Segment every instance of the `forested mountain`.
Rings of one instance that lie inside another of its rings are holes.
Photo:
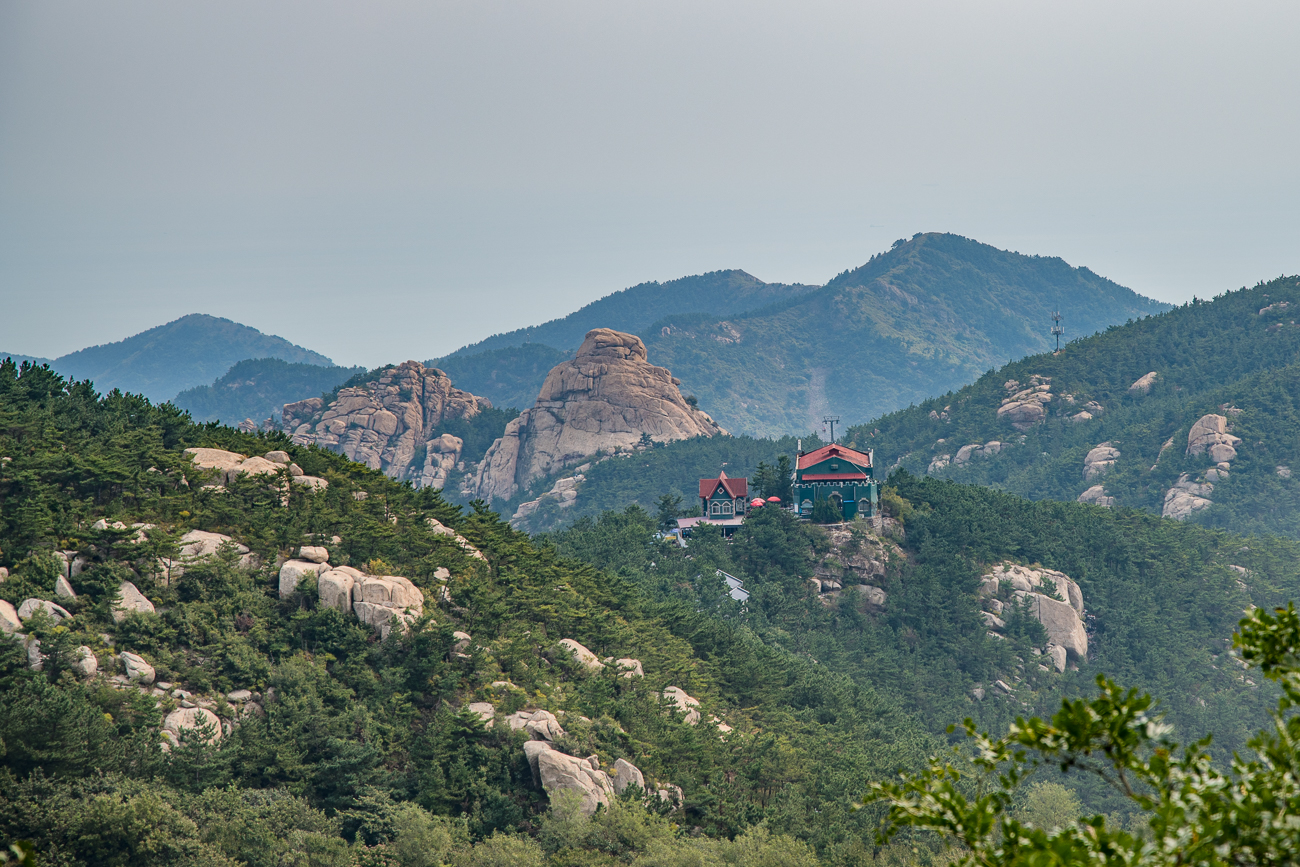
[[[50,364],[55,370],[72,379],[91,379],[104,391],[116,388],[126,392],[142,394],[154,401],[170,400],[183,390],[212,383],[227,373],[235,363],[248,359],[273,358],[301,364],[332,366],[332,361],[323,355],[297,346],[284,339],[226,319],[203,314],[191,314],[120,341],[86,348],[57,358]]]
[[[449,371],[458,384],[505,406],[527,407],[538,392],[547,370],[594,327],[608,327],[642,336],[654,363],[671,369],[707,411],[731,432],[775,437],[812,429],[828,411],[856,423],[959,386],[1008,359],[1042,351],[1050,345],[1051,312],[1061,311],[1069,335],[1085,334],[1169,308],[1063,260],[1002,251],[952,234],[919,234],[822,286],[765,284],[742,271],[724,271],[663,283],[648,283],[608,296],[565,318],[491,338],[430,363]]]
[[[362,367],[349,368],[290,362],[275,358],[241,360],[211,385],[199,386],[181,391],[172,401],[180,408],[189,412],[196,421],[221,421],[234,426],[248,417],[260,424],[267,418],[278,418],[284,404],[333,391],[350,378],[366,372]]]
[[[813,429],[827,412],[855,424],[968,383],[996,364],[1050,347],[1051,312],[1060,310],[1070,334],[1087,333],[1169,307],[1059,259],[1006,252],[955,235],[922,234],[895,245],[860,268],[842,274],[817,291],[771,308],[734,315],[673,315],[660,321],[644,337],[654,362],[669,368],[723,426],[734,432],[773,436]]]
[[[1273,606],[1300,591],[1300,542],[1236,535],[1121,509],[1044,501],[898,473],[887,499],[905,534],[879,538],[852,526],[828,532],[775,509],[758,511],[730,544],[702,529],[686,551],[655,539],[656,519],[638,507],[586,519],[549,538],[530,540],[484,509],[451,507],[434,489],[413,490],[329,451],[293,446],[286,437],[193,423],[175,407],[68,383],[45,369],[0,365],[0,594],[26,639],[0,642],[0,839],[30,839],[46,864],[625,865],[945,864],[934,840],[920,833],[877,848],[881,807],[856,808],[870,783],[919,766],[946,743],[945,726],[966,715],[991,728],[1089,691],[1097,670],[1164,696],[1163,712],[1183,741],[1213,730],[1217,762],[1262,724],[1276,690],[1228,654],[1230,629],[1246,605]],[[1081,588],[1090,649],[1062,673],[1043,651],[1043,628],[1013,606],[993,637],[979,577],[1007,563],[1062,570]],[[631,786],[589,818],[542,791],[523,746],[591,759],[593,771],[631,760],[668,801]],[[333,592],[345,566],[376,590],[407,580],[424,603],[403,620],[372,620],[374,608],[339,609]],[[1067,780],[1066,802],[1091,811],[1132,810],[1103,787]],[[194,446],[256,456],[201,471],[183,450]],[[181,728],[169,747],[160,726],[210,712],[221,728]],[[676,686],[700,701],[693,726],[663,694]],[[743,606],[729,598],[715,568],[739,577],[751,595]],[[1018,808],[1035,817],[1057,794],[1033,789]],[[878,595],[834,590],[867,577]],[[559,643],[572,638],[596,654],[587,662]],[[544,710],[537,732],[514,724]]]
[[[1293,477],[1292,468],[1300,469],[1300,325],[1300,279],[1291,276],[1194,303],[1068,343],[1060,353],[1028,357],[989,373],[967,387],[847,431],[844,440],[876,448],[878,463],[999,488],[1035,499],[1074,500],[1095,488],[1088,497],[1110,497],[1115,505],[1174,515],[1200,524],[1251,533],[1270,532],[1300,538],[1300,478]]]

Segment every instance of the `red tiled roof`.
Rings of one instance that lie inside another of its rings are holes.
[[[806,474],[801,477],[802,481],[846,481],[865,480],[867,476],[863,473],[829,473],[825,474]]]
[[[719,478],[699,480],[699,495],[703,500],[711,497],[720,483],[732,498],[747,498],[748,492],[747,479],[729,479],[724,472],[720,472]]]
[[[838,457],[858,466],[871,467],[871,459],[869,455],[840,444],[829,444],[797,458],[797,469],[805,469],[829,458]]]

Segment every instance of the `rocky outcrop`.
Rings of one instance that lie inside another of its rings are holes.
[[[154,668],[148,662],[138,655],[133,653],[125,651],[119,654],[119,658],[125,670],[126,677],[131,681],[147,685],[153,683],[156,677]]]
[[[523,521],[535,513],[544,503],[553,502],[557,507],[562,509],[569,508],[576,504],[578,493],[578,487],[585,479],[585,475],[578,473],[573,476],[557,479],[551,489],[537,498],[521,503],[512,517],[510,522],[513,526],[517,526]]]
[[[302,469],[290,461],[287,453],[277,450],[262,456],[249,457],[242,454],[213,448],[186,448],[185,453],[190,456],[196,467],[216,473],[218,478],[212,484],[229,483],[239,476],[273,476],[287,469],[289,477],[296,483],[322,488],[329,484],[326,480],[304,475]]]
[[[1116,502],[1115,498],[1106,494],[1105,488],[1101,485],[1095,485],[1082,492],[1077,499],[1078,502],[1100,506],[1109,508],[1114,506]]]
[[[1189,474],[1182,473],[1178,480],[1166,493],[1162,513],[1164,517],[1176,520],[1184,520],[1194,512],[1208,508],[1213,505],[1211,497],[1214,487],[1212,482],[1199,483],[1191,480]]]
[[[450,378],[441,370],[410,361],[383,370],[377,379],[362,386],[343,388],[327,407],[319,397],[284,405],[282,415],[284,429],[292,434],[293,442],[302,445],[317,445],[344,455],[400,481],[411,481],[414,486],[441,489],[460,459],[463,442],[457,437],[436,432],[447,420],[472,418],[491,405],[488,400],[454,387]]]
[[[1116,448],[1109,442],[1104,442],[1090,450],[1085,457],[1083,468],[1083,481],[1089,481],[1103,474],[1113,467],[1121,454],[1120,450]]]
[[[982,577],[980,593],[985,600],[985,621],[996,634],[1006,628],[1002,617],[1007,605],[1027,603],[1029,613],[1042,624],[1048,636],[1047,655],[1051,656],[1058,670],[1064,671],[1067,660],[1081,661],[1087,658],[1088,639],[1083,620],[1085,613],[1083,596],[1076,582],[1063,573],[1048,569],[1001,563]],[[1052,649],[1057,648],[1064,652],[1058,653]]]
[[[602,670],[605,666],[593,652],[575,640],[566,638],[561,640],[557,643],[570,653],[580,663],[590,671],[596,672]]]
[[[952,465],[957,466],[963,466],[978,458],[989,457],[997,454],[1004,448],[1004,444],[995,440],[984,444],[972,444],[961,447],[952,459]]]
[[[286,561],[280,568],[278,582],[278,590],[280,598],[287,598],[295,592],[297,587],[305,578],[318,576],[330,568],[328,563],[294,559]]]
[[[555,715],[548,711],[542,710],[522,710],[506,717],[506,722],[512,730],[523,730],[531,737],[536,740],[547,741],[554,741],[563,738],[566,734]]]
[[[700,721],[699,701],[677,686],[668,686],[663,693],[663,698],[672,702],[677,710],[685,714],[683,720],[686,724],[694,726]]]
[[[393,628],[406,629],[408,625],[423,615],[423,594],[408,578],[397,576],[365,576],[354,583],[352,594],[352,609],[358,620],[379,630],[385,639]]]
[[[1047,412],[1046,406],[1052,399],[1050,388],[1051,377],[1032,375],[1028,387],[1015,392],[1003,400],[997,414],[999,418],[1009,421],[1015,429],[1025,431],[1044,420]],[[1019,388],[1020,383],[1013,380],[1005,384],[1008,391]]]
[[[17,615],[20,620],[25,621],[35,616],[38,611],[43,613],[56,623],[73,618],[72,614],[56,603],[35,598],[28,598],[21,603],[17,610]]]
[[[200,562],[217,556],[226,545],[238,556],[239,565],[244,568],[254,568],[257,563],[256,555],[251,554],[248,547],[234,541],[230,536],[213,532],[198,530],[190,530],[178,540],[178,556],[160,558],[158,562],[165,582],[169,583],[183,575],[186,569]]]
[[[92,649],[83,645],[77,648],[75,657],[70,666],[74,673],[83,678],[93,677],[98,671],[98,660]]]
[[[200,707],[182,708],[170,712],[163,722],[163,734],[173,746],[177,745],[183,733],[189,732],[191,737],[199,737],[207,729],[205,742],[213,743],[221,738],[222,728],[219,718],[210,710]]]
[[[544,750],[537,754],[537,766],[542,785],[553,804],[557,798],[574,797],[578,802],[578,809],[583,815],[592,816],[600,806],[607,807],[615,794],[614,786],[608,775],[594,766],[590,760],[570,756],[555,750]]]
[[[1188,439],[1187,456],[1194,456],[1208,453],[1216,463],[1228,463],[1237,457],[1235,446],[1241,443],[1241,439],[1228,433],[1228,420],[1224,415],[1208,414],[1199,419],[1190,429]]]
[[[646,787],[644,776],[640,769],[623,758],[619,758],[614,762],[613,777],[613,782],[616,792],[620,794],[630,785],[634,784],[644,791]]]
[[[886,593],[879,585],[884,581],[888,562],[891,558],[904,556],[900,547],[894,542],[852,524],[830,525],[825,531],[828,546],[815,562],[809,583],[822,602],[827,605],[833,604],[844,594],[851,594],[862,610],[880,610],[885,606]]]
[[[450,537],[468,556],[481,561],[486,562],[484,555],[467,539],[452,528],[446,526],[434,518],[426,518],[426,523],[435,534]]]
[[[12,603],[4,600],[0,600],[0,632],[7,634],[20,633],[22,628],[22,623],[18,616],[17,612]]]
[[[155,608],[152,602],[145,597],[132,582],[122,582],[119,586],[118,594],[111,608],[111,613],[115,622],[120,622],[132,613],[155,613]]]
[[[1143,395],[1148,394],[1158,378],[1157,372],[1153,371],[1144,375],[1130,385],[1128,389],[1130,394],[1139,395]]]
[[[658,443],[725,433],[707,414],[688,404],[679,391],[678,382],[667,369],[648,364],[644,343],[634,335],[601,328],[589,331],[575,358],[557,365],[548,375],[533,407],[508,424],[503,436],[494,443],[480,465],[474,484],[476,495],[488,500],[508,500],[534,480],[585,461],[590,456],[635,448],[644,434]]]

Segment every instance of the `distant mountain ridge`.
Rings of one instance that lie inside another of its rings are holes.
[[[277,358],[239,360],[226,374],[210,385],[197,386],[180,392],[172,401],[177,407],[188,411],[197,422],[218,421],[234,426],[247,418],[261,425],[267,418],[278,418],[285,404],[330,392],[352,377],[367,372],[362,366],[351,368],[288,362]]]
[[[264,334],[257,329],[225,319],[204,314],[191,314],[117,342],[90,347],[56,358],[50,366],[62,375],[76,379],[91,379],[101,393],[113,389],[142,394],[156,402],[169,401],[183,390],[212,383],[227,373],[236,362],[258,358],[275,358],[290,362],[332,367],[334,363],[328,357],[296,345],[278,336]]]
[[[1169,305],[1149,299],[1083,268],[1075,268],[1056,257],[1025,256],[949,234],[919,234],[799,299],[734,316],[669,316],[643,335],[654,363],[670,368],[718,421],[732,431],[767,437],[809,431],[827,414],[839,415],[844,423],[861,422],[963,385],[1000,363],[1049,348],[1050,313],[1060,310],[1069,336],[1086,333],[1169,309]]]

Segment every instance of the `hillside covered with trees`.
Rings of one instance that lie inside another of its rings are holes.
[[[1190,513],[1185,520],[1240,532],[1281,534],[1300,539],[1300,481],[1290,470],[1300,466],[1299,438],[1300,350],[1300,278],[1286,277],[1190,304],[1068,343],[1059,353],[1030,356],[986,374],[971,385],[847,431],[844,440],[875,448],[880,467],[903,466],[915,474],[931,473],[1039,499],[1073,500],[1097,484],[1117,505],[1162,514],[1172,488],[1211,482],[1208,489],[1194,489],[1209,504]],[[1235,454],[1221,466],[1204,446],[1199,452],[1188,441],[1195,423],[1207,416],[1221,416]],[[1050,395],[1040,420],[1015,426],[1015,413],[1005,410],[1031,387]],[[1085,473],[1089,452],[1105,445],[1119,455],[1093,455],[1114,462]],[[1151,373],[1156,374],[1144,388],[1133,385]],[[982,447],[991,442],[1000,443],[993,454]],[[979,447],[959,457],[963,446]]]
[[[234,426],[249,417],[259,424],[269,418],[278,419],[284,404],[333,391],[350,378],[366,372],[364,367],[349,368],[290,362],[275,358],[241,360],[211,385],[198,386],[180,392],[171,402],[188,413],[198,422],[218,421]]]

